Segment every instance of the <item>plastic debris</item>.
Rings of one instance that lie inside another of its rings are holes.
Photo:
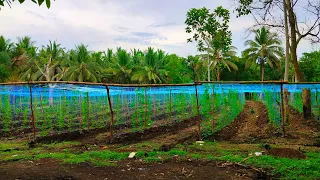
[[[136,154],[138,152],[131,152],[128,157],[129,158],[133,158]]]
[[[202,141],[196,141],[196,143],[200,144],[204,144],[206,142]]]

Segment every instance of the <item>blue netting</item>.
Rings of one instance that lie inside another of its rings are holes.
[[[44,136],[53,133],[58,133],[83,129],[105,128],[109,126],[111,121],[111,114],[107,96],[106,86],[102,85],[51,84],[44,85],[0,85],[0,134],[9,135],[21,134],[31,132],[30,87],[32,88],[32,98],[33,106],[36,122],[36,129],[39,134]],[[114,113],[114,126],[121,131],[136,131],[155,126],[177,123],[197,116],[197,109],[195,92],[195,85],[188,86],[133,87],[109,86],[111,102]],[[278,127],[281,122],[281,84],[227,84],[205,83],[201,85],[197,85],[198,97],[203,129],[213,132],[222,129],[233,121],[242,111],[247,100],[257,100],[265,104],[267,109],[270,121]],[[284,84],[282,89],[288,89],[289,95],[289,104],[300,112],[302,111],[302,90],[306,88],[310,90],[311,94],[313,115],[320,117],[320,109],[319,105],[320,93],[320,84]]]

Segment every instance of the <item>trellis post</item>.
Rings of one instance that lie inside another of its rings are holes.
[[[31,115],[31,119],[33,134],[33,141],[35,141],[36,135],[35,119],[35,116],[33,108],[33,101],[32,90],[32,86],[33,85],[29,84],[30,98],[30,105]]]
[[[110,90],[108,86],[106,84],[106,88],[108,100],[109,107],[111,114],[111,119],[110,128],[110,132],[111,138],[113,138],[113,134],[114,122],[114,112],[112,106],[110,94]]]
[[[280,83],[281,93],[280,91],[281,99],[281,112],[282,126],[283,136],[285,136],[285,115],[284,108],[285,110],[284,105],[284,96],[283,92],[284,94],[283,87],[283,82]]]

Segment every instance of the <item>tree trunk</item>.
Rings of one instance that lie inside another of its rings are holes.
[[[212,68],[212,81],[215,81],[214,74],[214,68]],[[218,81],[217,79],[216,81]]]
[[[303,89],[302,93],[303,97],[303,114],[305,119],[307,119],[311,117],[312,116],[311,105],[311,94],[310,89]]]
[[[220,81],[221,79],[220,75],[221,75],[220,69],[221,68],[217,67],[217,81]]]
[[[283,0],[284,12],[285,29],[286,45],[285,63],[285,70],[284,77],[284,81],[288,82],[289,74],[289,53],[290,49],[289,34],[288,23],[287,12],[287,8],[285,0]],[[283,117],[284,117],[283,121],[286,123],[288,123],[289,113],[289,105],[288,92],[288,88],[285,88],[283,93],[285,94],[283,95],[284,101],[284,113]]]
[[[283,0],[284,8],[284,13],[285,29],[286,45],[285,63],[285,68],[284,81],[288,81],[289,75],[289,53],[290,49],[288,48],[290,48],[289,35],[288,23],[287,12],[287,8],[285,0]]]
[[[297,38],[296,33],[297,35],[296,28],[296,20],[294,12],[292,5],[291,0],[286,0],[286,3],[288,11],[289,21],[291,36],[291,48],[292,62],[294,67],[296,80],[298,82],[305,82],[305,79],[301,70],[298,63],[297,52]],[[312,113],[311,110],[311,94],[310,90],[306,89],[304,89],[303,92],[303,110],[304,118],[306,119],[310,118]]]
[[[262,62],[260,62],[261,64],[261,70],[260,68],[261,74],[261,81],[264,81],[264,56],[262,56]]]

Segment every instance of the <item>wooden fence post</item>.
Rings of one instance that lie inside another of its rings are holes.
[[[318,90],[317,88],[315,94],[316,92],[316,97],[315,95],[316,99],[316,103],[318,111],[318,120],[320,120],[320,113],[319,100],[318,94]]]
[[[280,86],[281,91],[280,93],[281,97],[280,95],[281,101],[281,112],[282,122],[282,126],[283,136],[285,136],[285,115],[284,108],[285,110],[284,105],[284,94],[283,87],[283,83],[281,83]]]
[[[41,109],[43,114],[42,114],[44,119],[43,120],[44,125],[45,123],[44,127],[47,128],[47,124],[46,115],[43,105],[43,99],[41,93],[40,95],[40,101]]]
[[[147,95],[146,89],[148,88],[146,86],[144,90],[146,91],[144,91],[145,105],[145,111],[144,126],[146,129],[147,125],[148,110]]]
[[[33,101],[32,90],[32,86],[30,83],[29,87],[30,95],[30,102],[31,118],[32,123],[33,135],[33,141],[35,141],[36,135],[35,119],[35,117],[33,109]]]
[[[195,85],[196,98],[197,112],[198,129],[199,136],[199,140],[202,140],[201,129],[201,122],[199,104],[198,95],[197,84],[195,81],[195,83],[194,87]]]
[[[169,99],[170,103],[169,101],[170,105],[169,103],[170,115],[170,123],[171,121],[173,125],[174,123],[172,117],[172,95],[171,90],[170,88],[169,95]]]
[[[88,123],[87,121],[88,125],[87,123],[88,129],[90,129],[91,122],[90,117],[90,103],[89,92],[86,92],[87,104],[87,119]]]
[[[111,101],[110,92],[109,88],[110,87],[106,86],[107,94],[108,98],[108,102],[111,114],[111,118],[110,129],[110,133],[112,139],[113,137],[113,133],[114,119],[114,114]]]
[[[214,131],[214,119],[215,121],[214,114],[214,87],[212,84],[212,131]]]

